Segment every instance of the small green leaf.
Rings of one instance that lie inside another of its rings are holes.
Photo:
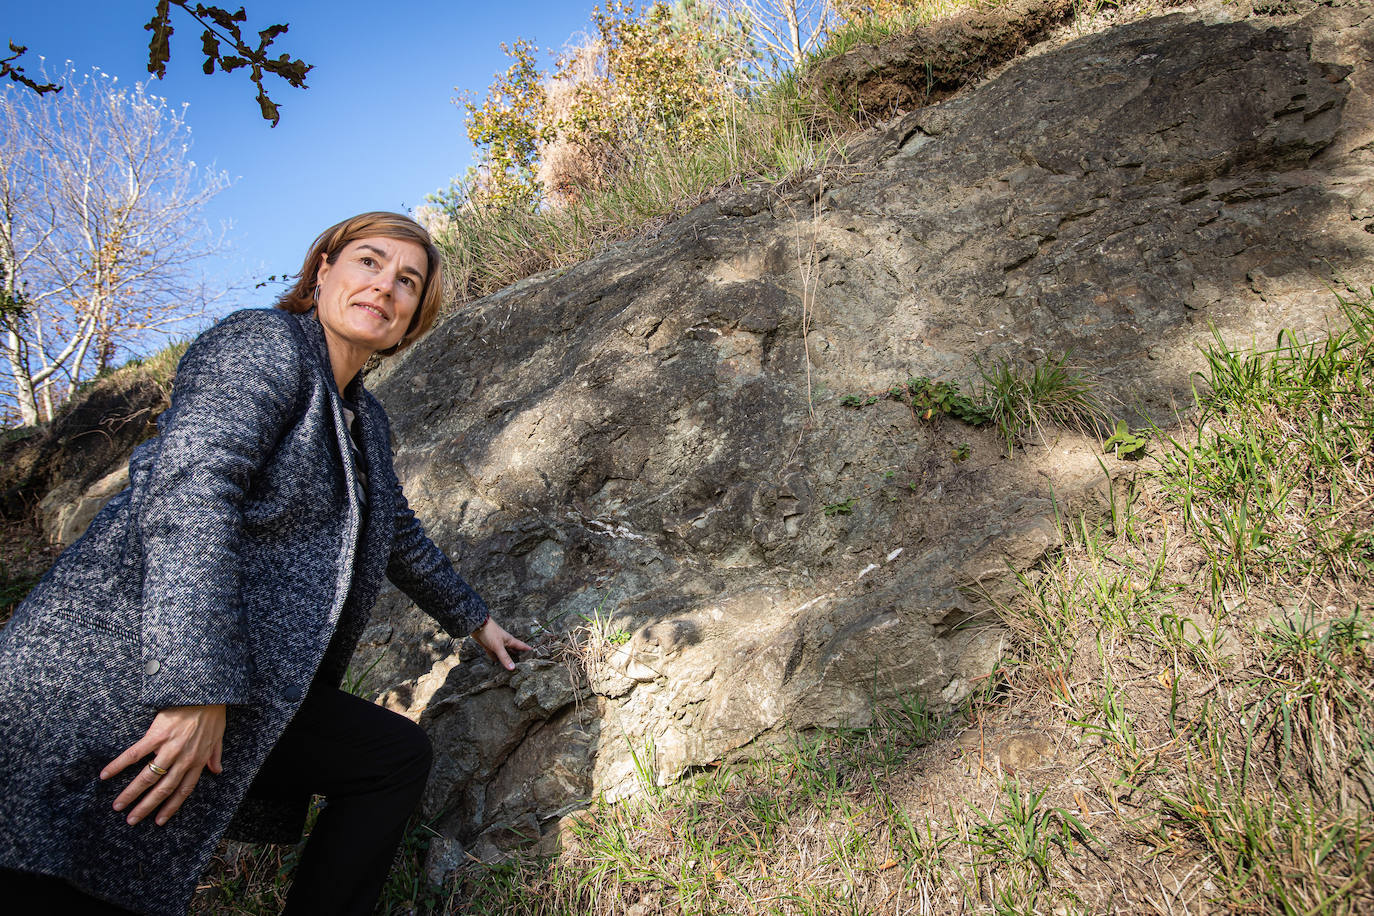
[[[1103,443],[1104,451],[1112,452],[1119,458],[1127,459],[1142,456],[1148,443],[1146,439],[1131,432],[1126,422],[1118,420],[1115,425],[1115,429],[1112,435]]]

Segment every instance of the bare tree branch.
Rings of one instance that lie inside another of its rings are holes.
[[[775,69],[795,69],[803,64],[807,55],[816,49],[829,33],[838,18],[830,0],[717,0],[723,8],[743,15],[751,26],[751,39],[760,51],[774,62]]]

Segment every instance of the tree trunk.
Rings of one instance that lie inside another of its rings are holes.
[[[799,68],[803,64],[804,60],[800,39],[800,26],[796,0],[786,5],[785,11],[789,29],[789,34],[794,65]]]
[[[19,406],[22,426],[36,426],[38,422],[38,415],[33,383],[27,368],[20,360],[20,341],[18,335],[10,329],[6,331],[6,355],[13,379],[15,399]]]

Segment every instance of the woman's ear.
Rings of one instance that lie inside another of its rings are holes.
[[[320,259],[316,275],[316,285],[322,284],[327,274],[332,266],[329,261],[327,254],[322,251],[319,256]]]

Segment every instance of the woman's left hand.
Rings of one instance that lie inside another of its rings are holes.
[[[513,670],[515,666],[509,654],[509,650],[526,651],[532,650],[530,646],[512,636],[489,616],[483,625],[471,635],[486,651],[491,660],[501,665],[507,670]]]
[[[225,705],[219,705],[171,707],[159,711],[143,737],[104,768],[99,775],[102,780],[115,776],[131,764],[140,762],[152,755],[152,764],[144,766],[113,803],[114,810],[122,811],[142,795],[142,799],[126,817],[130,825],[138,823],[161,805],[155,821],[160,826],[176,813],[194,788],[206,766],[216,774],[221,772],[222,740],[226,723]],[[161,773],[152,769],[155,764]]]

